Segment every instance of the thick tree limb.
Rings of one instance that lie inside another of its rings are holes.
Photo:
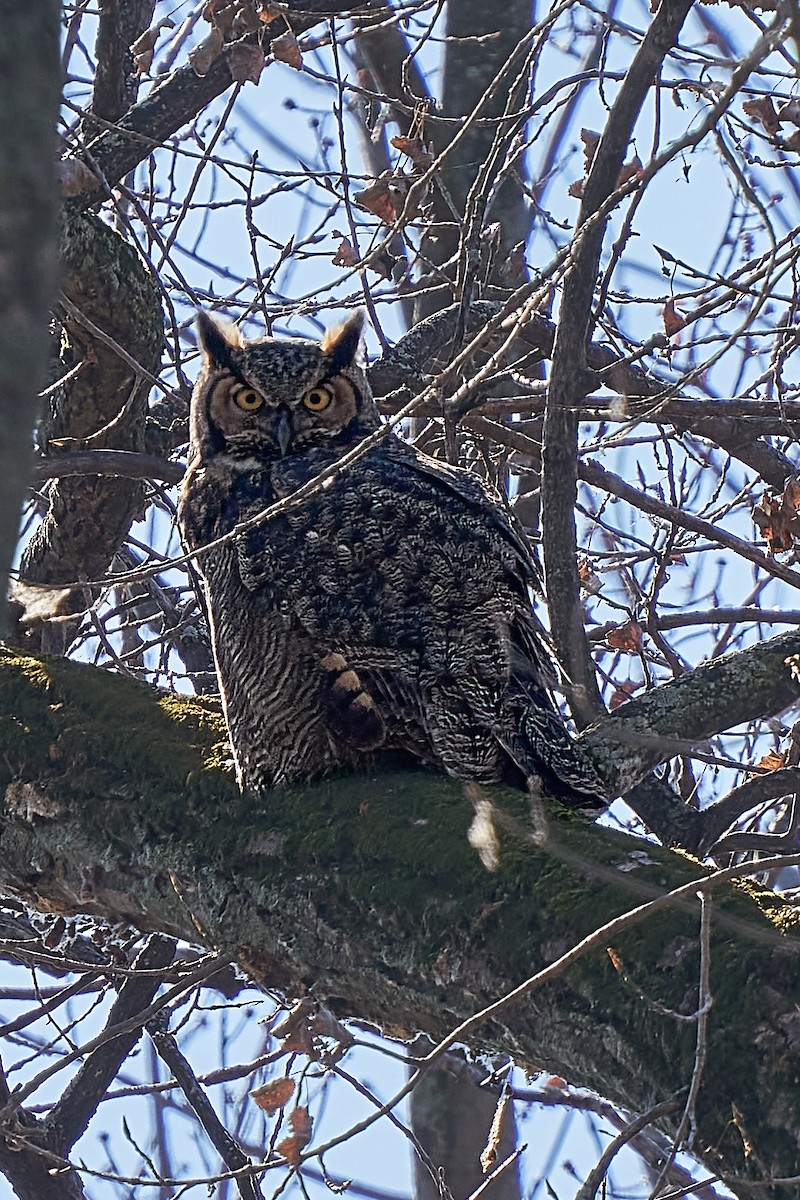
[[[4,632],[6,582],[17,539],[21,507],[29,478],[32,436],[39,409],[37,393],[44,382],[48,345],[47,314],[55,289],[58,199],[55,130],[60,100],[59,25],[60,5],[54,0],[37,0],[31,3],[4,6],[0,48],[0,161],[2,172],[0,208],[0,429],[0,636]]]
[[[556,648],[571,684],[571,705],[579,723],[584,724],[598,714],[602,706],[583,627],[577,567],[577,547],[574,514],[577,458],[577,406],[593,387],[585,350],[589,339],[591,307],[606,222],[595,215],[615,189],[634,125],[663,59],[675,43],[683,23],[692,6],[692,0],[673,0],[661,4],[632,62],[613,105],[585,183],[572,262],[564,280],[543,431],[542,523],[543,529],[543,555],[551,626]]]
[[[141,256],[113,230],[94,216],[73,213],[62,220],[60,249],[65,291],[71,307],[64,319],[65,333],[57,371],[69,375],[68,382],[51,397],[49,415],[41,422],[40,437],[46,451],[51,439],[82,449],[109,449],[135,451],[143,449],[150,376],[157,372],[163,338],[163,320],[160,290]],[[28,582],[54,585],[103,575],[141,506],[142,484],[131,479],[84,475],[79,479],[68,479],[50,484],[48,513],[35,531],[22,556],[20,574]],[[83,593],[75,591],[73,610],[80,611],[86,606]],[[104,339],[95,336],[87,322],[103,331]],[[116,352],[115,344],[125,348],[124,354]]]
[[[698,866],[610,831],[549,815],[546,845],[532,837],[527,797],[500,788],[491,792],[491,811],[500,848],[500,868],[487,873],[467,840],[474,809],[456,782],[424,772],[343,777],[267,796],[262,813],[237,796],[224,757],[221,720],[211,709],[66,660],[39,661],[4,655],[0,680],[0,760],[6,785],[6,812],[0,827],[0,885],[45,908],[80,909],[196,941],[201,929],[260,979],[296,995],[310,986],[340,1014],[357,1015],[396,1029],[422,1028],[438,1037],[608,920],[665,890],[703,875]],[[697,978],[695,909],[658,909],[644,924],[614,938],[614,951],[637,975],[634,989],[599,955],[583,958],[530,1000],[513,1005],[476,1033],[480,1044],[498,1046],[642,1110],[687,1084],[694,1052],[694,1029],[641,1006],[641,989],[667,1007],[689,1012]],[[795,1161],[800,1115],[793,1100],[798,1064],[800,961],[795,934],[777,935],[748,898],[729,891],[720,895],[710,983],[714,996],[704,1085],[698,1105],[699,1153],[715,1146],[714,1164],[729,1175],[790,1174]],[[794,634],[707,667],[706,696],[718,712],[726,701],[729,718],[796,699],[800,687],[774,668],[800,643]],[[689,694],[683,718],[678,700],[689,683],[677,682],[630,706],[637,723],[649,712],[655,731],[702,711]],[[745,1162],[740,1137],[728,1127],[732,1103],[739,1109],[757,1153]],[[797,915],[769,892],[758,901],[788,931]],[[617,760],[631,753],[622,741]]]

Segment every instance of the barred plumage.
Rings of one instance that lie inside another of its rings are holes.
[[[489,487],[471,473],[430,458],[390,433],[327,484],[287,510],[198,559],[205,584],[220,685],[241,787],[257,791],[403,752],[461,779],[531,786],[541,777],[548,789],[582,808],[600,808],[601,781],[575,748],[549,690],[548,654],[529,599],[535,571],[528,551]],[[267,338],[245,343],[234,330],[201,313],[198,324],[205,361],[192,400],[190,459],[179,508],[186,546],[195,550],[308,483],[381,425],[378,413],[359,362],[360,313],[318,343]]]

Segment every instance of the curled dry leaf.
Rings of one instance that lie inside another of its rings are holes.
[[[630,621],[608,632],[606,640],[609,648],[622,650],[632,653],[640,652],[643,642],[643,630],[637,622]]]
[[[759,122],[770,136],[774,136],[778,133],[781,123],[770,96],[765,96],[744,102],[742,107],[744,112]]]
[[[226,56],[233,81],[241,83],[248,82],[258,83],[265,64],[265,56],[261,47],[254,43],[236,43],[227,49]]]
[[[615,970],[620,974],[624,974],[624,965],[622,960],[618,953],[611,947],[606,947],[607,954],[613,965]]]
[[[272,1113],[285,1106],[295,1090],[295,1083],[287,1077],[280,1077],[251,1091],[250,1095],[257,1105],[267,1113]]]
[[[794,97],[781,106],[777,113],[777,118],[779,122],[790,122],[800,127],[800,99]]]
[[[757,765],[761,768],[772,772],[782,768],[786,765],[786,753],[771,751],[760,759]]]
[[[350,268],[355,266],[359,263],[359,258],[348,238],[343,237],[332,260],[333,265]]]
[[[280,17],[285,16],[288,11],[288,4],[284,3],[280,3],[275,0],[257,0],[256,6],[260,21],[264,23],[268,23]]]
[[[586,129],[582,129],[580,133],[580,137],[583,144],[585,163],[585,170],[587,174],[591,165],[601,138],[600,134],[594,131]]]
[[[578,572],[581,589],[594,596],[600,592],[602,584],[600,578],[594,570],[591,562],[588,558],[581,556],[577,562]]]
[[[294,1109],[289,1118],[289,1122],[292,1129],[292,1135],[282,1140],[276,1147],[277,1152],[283,1156],[292,1166],[299,1167],[302,1149],[310,1142],[312,1127],[312,1120],[306,1106],[299,1106]]]
[[[617,186],[621,186],[627,182],[632,178],[641,176],[643,168],[640,158],[636,154],[628,163],[624,164],[619,174],[617,182]]]
[[[203,9],[202,15],[203,19],[221,31],[226,39],[230,36],[234,20],[240,7],[240,0],[208,0]]]
[[[196,74],[201,77],[206,75],[222,50],[223,44],[223,34],[220,28],[214,26],[205,39],[192,49],[188,57],[189,62]]]
[[[584,178],[574,182],[568,187],[568,194],[574,198],[582,198],[586,180],[593,162],[600,140],[601,135],[592,130],[582,129],[580,135],[584,150],[585,168]],[[616,186],[620,187],[633,178],[641,176],[643,168],[641,161],[638,156],[634,156],[630,161],[622,166],[617,179]]]
[[[165,28],[173,29],[176,23],[169,17],[164,17],[141,34],[130,46],[130,51],[133,57],[135,69],[138,75],[149,73],[152,64],[155,47],[161,30]]]
[[[632,681],[628,681],[621,684],[616,688],[609,701],[609,707],[610,711],[614,711],[623,704],[627,702],[638,689],[641,686]]]
[[[664,306],[662,313],[662,317],[665,333],[669,336],[673,336],[685,328],[686,323],[686,319],[675,307],[674,299],[670,299]]]
[[[422,171],[426,170],[433,164],[434,156],[430,147],[423,139],[400,136],[391,138],[391,145],[410,158],[416,168]]]
[[[302,56],[296,36],[289,31],[271,40],[270,48],[274,59],[284,63],[296,70],[302,70]]]
[[[800,477],[789,478],[780,497],[767,492],[753,508],[752,517],[755,525],[767,540],[769,552],[773,554],[792,549],[800,538]]]
[[[353,199],[356,204],[377,216],[387,224],[391,224],[396,216],[390,193],[388,179],[382,175],[376,182],[367,188],[353,194]]]
[[[353,201],[366,210],[375,214],[387,224],[391,224],[402,214],[404,226],[414,220],[420,213],[419,205],[412,203],[407,209],[406,202],[409,191],[414,180],[398,171],[393,172],[385,171],[375,182],[367,188],[353,194]]]

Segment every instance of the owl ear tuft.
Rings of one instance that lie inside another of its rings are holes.
[[[208,363],[225,368],[231,368],[231,351],[241,346],[242,342],[238,329],[230,322],[220,319],[201,309],[196,316],[196,327],[199,345]]]
[[[328,359],[332,371],[337,371],[354,364],[361,345],[364,322],[364,310],[358,310],[343,323],[326,331],[321,343],[321,349]]]

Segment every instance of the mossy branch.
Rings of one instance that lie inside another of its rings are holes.
[[[468,837],[476,810],[461,784],[426,772],[339,777],[268,796],[260,812],[237,794],[228,762],[222,719],[215,709],[73,662],[0,654],[0,748],[6,803],[0,831],[0,886],[42,908],[92,913],[222,948],[260,980],[294,995],[310,990],[341,1014],[359,1016],[396,1031],[424,1030],[437,1037],[550,962],[600,925],[652,897],[705,875],[697,863],[547,809],[547,840],[535,835],[527,797],[501,788],[487,796],[500,863],[488,871]],[[480,1045],[501,1046],[531,1065],[544,1066],[603,1093],[630,1108],[642,1109],[687,1085],[693,1057],[694,1025],[664,1014],[667,1008],[689,1015],[695,1006],[698,973],[697,910],[692,903],[661,909],[614,940],[617,969],[602,951],[592,952],[531,997],[509,1007],[474,1035]],[[698,1111],[698,1150],[727,1175],[791,1174],[800,1132],[798,1077],[800,947],[794,911],[770,893],[726,888],[717,893],[708,1060]],[[735,1103],[758,1155],[747,1160],[729,1115]]]

